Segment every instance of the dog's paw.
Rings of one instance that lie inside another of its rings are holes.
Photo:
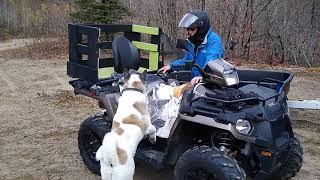
[[[149,138],[149,142],[152,144],[156,144],[156,138],[150,137]]]

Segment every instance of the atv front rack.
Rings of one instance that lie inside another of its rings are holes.
[[[234,100],[227,100],[210,97],[210,93],[205,92],[206,96],[200,97],[196,97],[198,98],[193,99],[191,103],[192,103],[199,100],[206,100],[210,102],[208,103],[221,103],[224,111],[224,108],[228,105],[241,104],[239,103],[250,104],[255,104],[262,103],[263,106],[265,106],[266,102],[269,100],[274,99],[274,101],[277,101],[279,96],[282,94],[280,93],[279,93],[275,95],[265,99],[262,99],[258,97],[254,97],[238,99]]]
[[[238,70],[240,82],[239,88],[240,87],[250,84],[256,84],[257,86],[261,86],[269,88],[275,90],[276,94],[265,98],[257,97],[259,96],[237,99],[231,100],[227,100],[218,98],[211,92],[205,92],[205,96],[200,96],[194,99],[190,102],[193,103],[199,101],[205,101],[210,104],[214,103],[218,105],[223,112],[228,106],[239,107],[239,111],[243,105],[252,105],[260,103],[265,106],[267,101],[274,99],[274,102],[278,101],[279,97],[282,95],[287,95],[289,91],[290,87],[290,83],[293,78],[293,74],[287,72],[269,71],[247,70]],[[206,103],[202,105],[197,104],[195,108],[196,111],[201,111],[201,109],[206,109],[206,111],[214,111],[219,110],[215,108],[214,109],[207,107]],[[287,100],[287,98],[284,99]]]

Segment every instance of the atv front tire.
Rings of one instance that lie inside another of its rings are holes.
[[[175,167],[174,172],[174,176],[175,180],[203,180],[201,179],[210,180],[229,180],[234,179],[241,180],[245,180],[246,176],[244,171],[237,163],[234,159],[223,154],[223,153],[216,149],[211,148],[207,146],[202,146],[198,147],[195,147],[185,152],[179,159]]]
[[[105,134],[110,131],[112,124],[111,122],[107,120],[105,116],[101,115],[97,115],[88,118],[82,123],[78,132],[78,145],[81,157],[82,157],[84,163],[90,171],[96,174],[100,175],[100,163],[95,159],[96,152],[101,145]]]
[[[302,165],[303,157],[303,150],[300,144],[300,141],[295,137],[291,139],[288,153],[288,157],[287,159],[280,169],[271,179],[287,180],[290,179],[295,176],[299,172]]]

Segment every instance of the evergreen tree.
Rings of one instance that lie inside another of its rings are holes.
[[[123,6],[118,0],[105,0],[98,2],[95,0],[75,0],[75,4],[76,8],[74,13],[70,14],[74,22],[81,23],[86,23],[107,24],[111,24],[111,23],[116,21],[127,15],[129,15],[129,13],[128,9]]]

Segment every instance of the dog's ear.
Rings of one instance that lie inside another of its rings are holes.
[[[125,81],[128,80],[130,75],[129,76],[129,72],[127,68],[124,68],[123,75]]]
[[[147,70],[144,70],[143,73],[140,74],[140,78],[142,82],[146,82],[147,72]]]

